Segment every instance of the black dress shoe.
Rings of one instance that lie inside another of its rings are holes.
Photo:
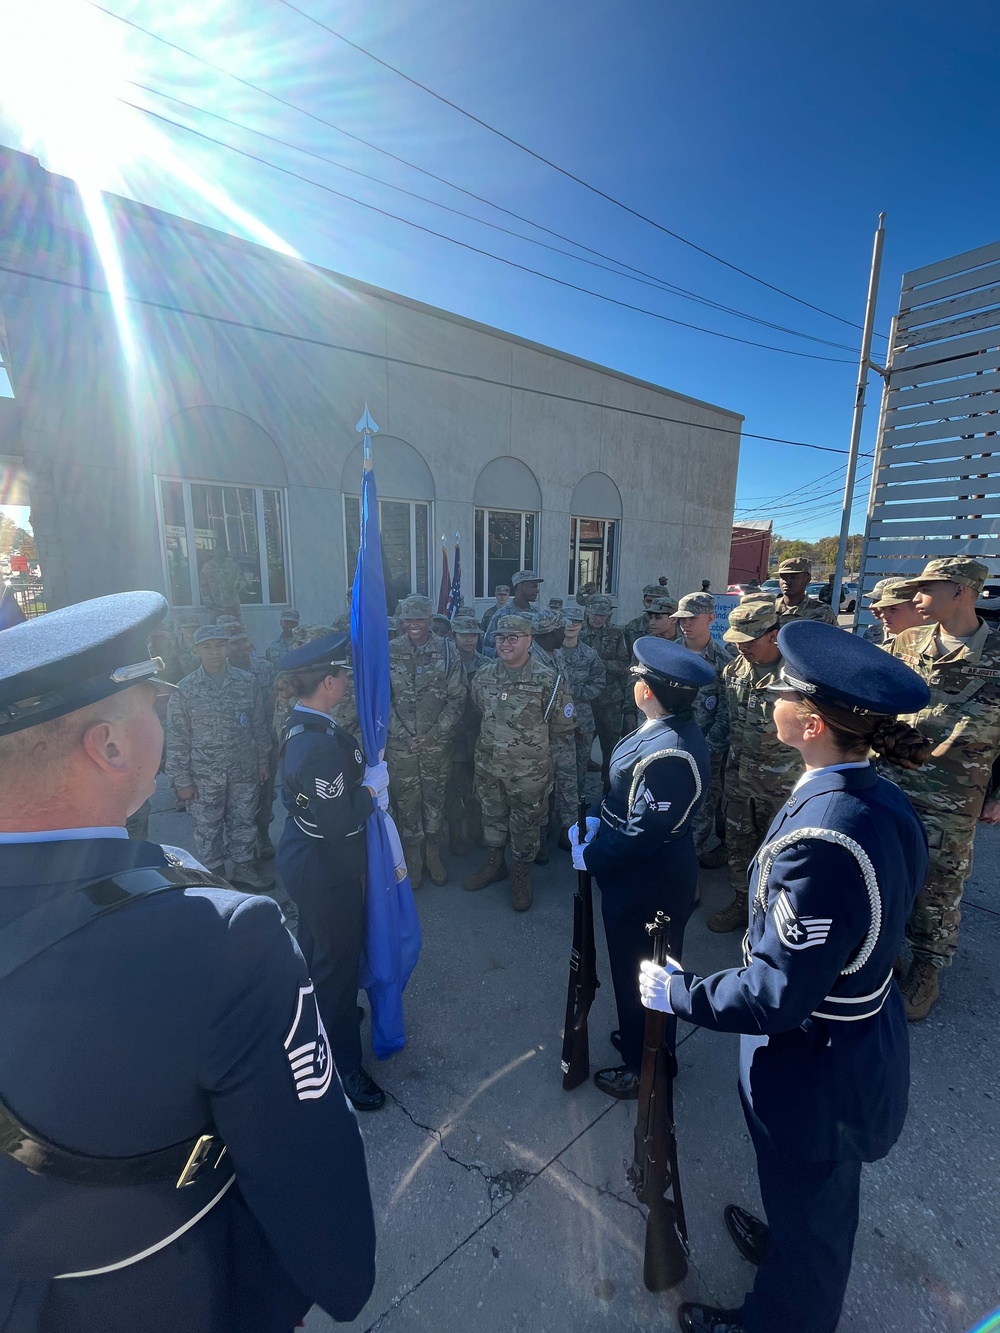
[[[677,1314],[679,1327],[686,1333],[742,1333],[743,1328],[739,1309],[727,1309],[689,1302],[685,1302],[678,1307]]]
[[[637,1100],[639,1093],[639,1076],[623,1065],[597,1071],[594,1076],[595,1085],[603,1092],[617,1100]]]
[[[756,1266],[763,1262],[767,1252],[769,1243],[769,1229],[767,1225],[739,1206],[730,1204],[724,1208],[724,1219],[725,1225],[739,1252],[746,1260]]]
[[[386,1094],[375,1082],[363,1067],[359,1066],[342,1080],[345,1093],[357,1111],[375,1111],[385,1106]]]
[[[610,1043],[620,1054],[622,1049],[621,1040],[621,1033],[620,1029],[613,1029],[610,1034]]]

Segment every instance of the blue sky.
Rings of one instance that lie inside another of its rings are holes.
[[[506,0],[502,6],[458,0],[388,0],[380,6],[295,0],[305,10],[503,131],[697,244],[817,306],[861,323],[873,230],[880,210],[889,215],[878,328],[886,332],[904,270],[998,239],[1000,187],[988,150],[997,143],[1000,10],[993,0],[946,6],[938,0],[843,0],[825,7],[787,0],[613,3],[609,0]],[[245,233],[167,165],[162,146],[311,261],[744,413],[747,431],[846,448],[856,373],[856,353],[783,334],[501,235],[133,87],[132,99],[250,152],[477,246],[626,302],[730,334],[842,360],[810,360],[747,347],[681,328],[564,288],[436,239],[118,105],[123,131],[89,136],[103,145],[99,183],[172,211]],[[856,346],[857,330],[767,290],[586,191],[344,45],[279,0],[161,4],[106,0],[108,8],[301,107],[555,231],[712,300],[832,342]],[[73,0],[44,1],[80,7],[90,32],[132,79],[455,207],[541,238],[544,234],[471,200]],[[771,517],[786,535],[813,537],[837,530],[841,456],[746,439],[737,500],[753,517]],[[48,155],[51,166],[68,169],[51,138],[42,143],[0,91],[0,139]],[[873,377],[863,449],[871,449],[880,387]]]

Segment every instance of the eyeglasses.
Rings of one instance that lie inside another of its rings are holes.
[[[499,646],[505,644],[514,644],[521,638],[529,637],[521,633],[497,633],[495,636],[495,644]]]

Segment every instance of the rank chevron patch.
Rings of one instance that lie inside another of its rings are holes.
[[[800,950],[826,943],[832,923],[832,918],[804,917],[798,915],[793,908],[786,891],[782,890],[775,899],[772,906],[773,916],[779,936],[784,944],[791,949]]]

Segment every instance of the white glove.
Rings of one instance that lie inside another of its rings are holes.
[[[669,986],[669,977],[682,971],[680,964],[668,957],[664,965],[660,966],[647,959],[640,964],[639,981],[639,988],[642,1004],[647,1008],[670,1014],[674,1012],[670,1003]]]
[[[586,829],[583,846],[587,844],[595,838],[600,827],[601,820],[597,817],[591,816],[586,816]],[[577,822],[570,826],[569,835],[569,840],[572,846],[577,846],[579,842],[579,826]]]
[[[572,863],[575,869],[579,871],[586,871],[587,867],[584,860],[585,848],[577,843],[571,846]]]
[[[377,802],[377,808],[381,811],[387,811],[389,806],[389,792],[387,786],[378,793],[376,798]]]
[[[365,768],[363,784],[373,790],[379,799],[383,792],[387,792],[389,783],[387,764],[383,761]],[[385,808],[380,801],[380,808]]]

